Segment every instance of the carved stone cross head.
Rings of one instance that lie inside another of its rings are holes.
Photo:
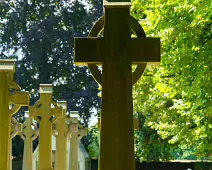
[[[160,62],[160,39],[158,38],[147,37],[143,29],[138,22],[131,16],[128,13],[131,3],[129,0],[115,2],[111,0],[104,0],[105,15],[98,20],[94,25],[89,34],[89,38],[75,38],[74,45],[75,50],[74,57],[75,55],[74,61],[76,65],[82,66],[87,65],[89,68],[95,80],[101,85],[102,83],[102,74],[97,66],[102,65],[106,62],[118,62],[116,58],[111,58],[108,54],[114,51],[117,51],[117,46],[111,46],[111,42],[118,41],[115,39],[121,37],[125,37],[129,33],[127,42],[123,42],[123,47],[120,47],[120,53],[127,57],[131,63],[137,65],[137,67],[132,76],[132,85],[136,83],[141,76],[147,64],[150,65],[158,65]],[[119,30],[124,29],[128,23],[119,23],[113,18],[118,18],[124,17],[129,18],[124,22],[129,22],[129,27],[125,30],[120,32]],[[138,38],[132,38],[130,34],[135,34]],[[103,38],[99,37],[102,32],[104,32]],[[126,59],[122,58],[124,63]]]

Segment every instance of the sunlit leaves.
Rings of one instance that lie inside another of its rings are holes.
[[[185,158],[194,153],[198,157],[204,159],[212,159],[212,154],[211,146],[209,146],[212,136],[209,126],[212,122],[212,111],[211,107],[212,103],[212,83],[211,79],[212,71],[212,66],[211,62],[212,58],[212,10],[210,1],[199,1],[195,0],[183,1],[160,0],[146,1],[134,1],[133,3],[132,14],[138,19],[148,36],[160,37],[162,46],[162,59],[160,67],[146,70],[141,80],[136,85],[133,90],[134,98],[134,110],[145,117],[144,126],[155,130],[150,136],[157,133],[162,140],[167,140],[166,147],[171,150],[170,144],[175,144],[179,150],[176,150],[175,158]],[[145,147],[145,143],[141,143],[137,150],[137,154],[146,154],[151,158],[151,152]],[[135,11],[143,12],[141,15]],[[144,14],[148,17],[142,19]],[[157,153],[153,160],[157,158]],[[177,152],[181,150],[182,152]]]

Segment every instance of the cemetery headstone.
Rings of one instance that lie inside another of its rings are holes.
[[[75,55],[75,64],[82,66],[83,65],[87,65],[95,79],[102,87],[101,125],[100,132],[100,170],[135,170],[135,164],[134,141],[133,124],[133,111],[132,90],[132,86],[141,76],[147,64],[159,64],[160,60],[160,38],[146,38],[145,33],[139,23],[134,18],[130,16],[130,8],[131,4],[130,0],[104,0],[104,16],[99,19],[92,29],[88,38],[75,38]],[[132,64],[137,64],[136,70],[132,74]],[[97,65],[102,65],[102,73],[98,69]],[[138,38],[130,38],[133,32]],[[103,32],[103,38],[97,38]]]
[[[70,141],[70,148],[69,165],[69,170],[78,170],[78,132],[79,134],[78,129],[78,118],[79,112],[75,111],[71,111],[70,116],[70,128],[69,126],[71,134]]]
[[[53,94],[52,84],[40,84],[40,89],[39,91],[40,95],[40,99],[31,107],[29,107],[29,110],[32,115],[39,124],[39,153],[38,170],[53,170],[52,163],[52,124],[56,121],[57,117],[62,116],[62,107],[57,105],[52,99],[52,92]]]
[[[67,102],[65,101],[58,101],[57,104],[62,107],[63,112],[61,117],[58,117],[57,121],[55,122],[56,126],[56,148],[55,165],[55,170],[67,170],[67,141],[69,137],[69,124],[67,120],[68,119],[66,115],[67,107]]]
[[[10,144],[11,120],[12,115],[16,113],[20,108],[22,106],[28,106],[29,104],[29,94],[30,93],[21,91],[21,89],[13,80],[13,75],[15,71],[15,64],[14,60],[0,60],[0,113],[0,144],[0,169],[3,170],[9,170],[10,168],[10,161],[11,149]]]
[[[78,133],[79,131],[78,136],[78,144],[80,144],[81,144],[80,140],[85,136],[89,135],[88,134],[88,129],[82,126],[77,125],[79,126],[79,128]],[[86,162],[83,162],[83,165],[81,162],[80,163],[78,159],[78,170],[82,170],[84,166],[84,168],[90,168],[88,167],[85,166]],[[79,148],[80,146],[80,145],[77,147]],[[80,154],[78,157],[79,159]]]
[[[25,114],[25,121],[23,125],[23,128],[22,133],[20,133],[21,138],[24,140],[24,148],[23,159],[23,163],[22,170],[32,170],[33,166],[32,163],[33,145],[33,141],[38,137],[39,133],[38,127],[36,125],[34,121],[33,123],[33,118],[34,117],[30,116],[29,111],[26,111]]]

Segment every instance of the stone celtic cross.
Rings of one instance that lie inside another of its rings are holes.
[[[10,159],[11,152],[10,141],[11,141],[10,137],[11,125],[11,118],[21,107],[22,106],[28,106],[29,104],[29,93],[21,90],[20,86],[13,80],[13,75],[15,71],[15,64],[14,60],[1,60],[0,58],[0,169],[5,170],[11,169],[10,168],[10,163],[11,157]]]
[[[102,96],[100,138],[100,170],[135,170],[135,162],[133,124],[133,111],[132,90],[132,86],[141,76],[147,64],[159,64],[160,60],[160,38],[146,38],[145,33],[139,23],[134,18],[130,16],[130,0],[109,0],[104,2],[104,16],[99,19],[94,26],[91,31],[88,38],[75,38],[75,64],[80,65],[87,65],[96,81],[102,86]],[[136,69],[132,74],[132,64],[138,64]],[[98,69],[98,65],[102,65],[102,74]],[[131,38],[131,33],[136,34],[137,38]],[[99,37],[103,32],[103,38]]]
[[[62,116],[62,107],[57,105],[52,99],[53,90],[52,88],[52,84],[40,84],[40,88],[39,92],[40,94],[40,98],[34,105],[29,107],[30,116],[33,116],[38,123],[39,123],[39,157],[38,170],[53,170],[52,163],[52,125],[56,120],[59,116]]]
[[[20,133],[21,138],[24,140],[24,146],[23,161],[22,170],[26,170],[33,169],[33,141],[37,138],[39,134],[39,130],[34,121],[33,123],[33,118],[29,112],[30,111],[25,111],[25,123],[24,121],[22,133]]]
[[[69,169],[74,170],[78,170],[78,132],[79,134],[78,127],[78,122],[79,112],[77,111],[71,111],[70,114],[70,124],[69,128],[71,132],[70,144],[70,148],[69,163]]]
[[[69,136],[69,132],[70,132],[69,128],[69,124],[67,120],[68,119],[66,115],[67,107],[67,102],[65,101],[57,101],[57,104],[62,107],[62,116],[58,117],[58,118],[54,124],[53,129],[53,134],[56,138],[56,145],[55,162],[55,170],[62,170],[62,169],[66,170],[67,168],[67,143]]]

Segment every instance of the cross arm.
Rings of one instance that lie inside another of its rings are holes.
[[[51,115],[53,115],[57,117],[63,117],[62,106],[60,106],[56,105],[55,108],[51,109]]]
[[[64,112],[63,114],[62,109],[63,111],[62,106],[55,105],[55,108],[51,109],[51,115],[55,117],[50,121],[53,123],[57,120],[58,117],[63,117]]]
[[[131,38],[126,49],[126,53],[130,58],[131,56],[132,64],[147,63],[149,65],[158,65],[160,62],[160,39],[158,38]],[[104,38],[95,38],[91,37],[93,38],[75,38],[75,55],[74,57],[75,61],[74,61],[76,65],[80,66],[84,66],[88,64],[94,64],[101,65],[103,61],[103,58],[105,55]]]
[[[88,129],[87,128],[83,128],[78,131],[78,135],[79,139],[83,139],[81,138],[88,135]]]
[[[31,117],[42,116],[41,112],[41,108],[37,108],[34,106],[30,106],[28,107],[29,111],[29,116]]]
[[[84,66],[88,64],[100,64],[102,63],[102,59],[103,57],[105,52],[104,47],[104,39],[102,38],[95,38],[91,37],[93,38],[75,38],[74,41],[74,50],[75,48],[74,55],[74,62],[75,64],[80,66]]]
[[[15,91],[13,95],[12,93],[10,96],[10,102],[14,102],[12,103],[23,106],[28,106],[29,104],[29,92],[17,91]]]
[[[127,55],[132,57],[132,64],[145,63],[146,63],[149,65],[158,65],[160,62],[160,39],[158,38],[131,38],[127,50]]]

